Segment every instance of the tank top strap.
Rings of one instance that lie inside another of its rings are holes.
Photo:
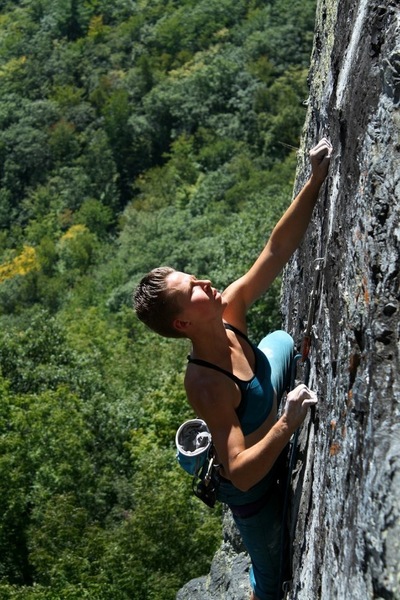
[[[244,339],[252,346],[253,346],[252,342],[250,340],[247,335],[240,330],[234,326],[226,322],[224,322],[224,328],[232,331]]]
[[[188,362],[201,366],[213,369],[224,374],[236,383],[239,387],[241,389],[243,385],[243,381],[236,376],[232,373],[226,370],[219,366],[204,360],[192,358],[189,354],[187,357]]]

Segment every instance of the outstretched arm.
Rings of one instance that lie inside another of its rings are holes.
[[[273,281],[277,277],[299,245],[308,227],[321,186],[326,177],[332,152],[332,147],[328,139],[324,138],[310,151],[310,158],[312,169],[312,173],[309,179],[295,199],[274,228],[268,242],[258,258],[248,272],[225,290],[224,295],[228,301],[225,318],[230,321],[242,322],[249,307],[263,294],[267,291]]]

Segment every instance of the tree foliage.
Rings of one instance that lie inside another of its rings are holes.
[[[315,0],[226,0],[142,1],[5,0],[0,3],[0,424],[0,597],[12,600],[133,599],[172,600],[185,580],[206,573],[212,555],[220,541],[220,514],[205,507],[192,495],[190,478],[175,465],[174,434],[181,422],[193,416],[185,400],[182,381],[187,350],[185,341],[158,339],[137,322],[131,307],[131,293],[142,274],[162,263],[210,278],[221,290],[250,266],[291,197],[297,147],[308,93],[306,79],[315,8]],[[250,313],[250,333],[255,340],[279,325],[279,281]]]

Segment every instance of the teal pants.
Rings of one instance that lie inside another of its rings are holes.
[[[271,367],[271,381],[273,388],[277,391],[278,402],[286,388],[290,376],[290,372],[294,350],[294,343],[292,337],[284,331],[279,330],[269,334],[261,340],[258,346],[267,357]]]
[[[270,494],[261,510],[253,516],[243,518],[232,516],[240,532],[242,539],[251,559],[250,582],[256,596],[261,600],[277,600],[278,596],[279,586],[282,534],[283,497],[280,488],[275,486],[270,490]]]

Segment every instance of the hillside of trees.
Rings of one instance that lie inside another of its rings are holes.
[[[172,600],[183,582],[207,572],[211,557],[221,541],[220,509],[210,510],[192,495],[190,478],[176,465],[174,435],[181,422],[193,416],[186,404],[182,385],[188,346],[184,341],[160,339],[137,322],[131,303],[132,290],[145,272],[162,263],[209,278],[221,289],[251,264],[282,211],[291,200],[298,142],[308,97],[307,76],[314,24],[315,0],[84,0],[0,0],[0,598],[6,600]],[[251,312],[250,333],[256,339],[279,324],[279,283]]]

